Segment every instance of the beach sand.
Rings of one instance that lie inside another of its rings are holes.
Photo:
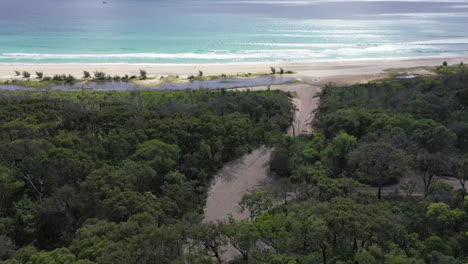
[[[203,71],[204,75],[236,74],[257,73],[266,73],[270,72],[270,66],[276,67],[278,70],[281,66],[285,71],[293,71],[306,82],[320,86],[329,82],[334,82],[338,84],[351,84],[359,82],[366,82],[370,80],[384,77],[388,74],[383,70],[395,68],[409,68],[425,66],[434,66],[441,65],[444,60],[451,64],[458,64],[462,61],[468,62],[468,57],[459,57],[455,58],[436,58],[414,59],[398,59],[338,61],[322,62],[272,63],[232,64],[173,64],[169,65],[157,64],[121,64],[123,65],[111,64],[0,64],[0,80],[7,80],[15,78],[15,71],[28,71],[34,76],[34,71],[39,71],[49,76],[56,74],[70,74],[78,78],[82,76],[84,70],[91,72],[98,71],[102,71],[110,75],[139,75],[139,69],[147,70],[148,76],[155,77],[173,75],[178,75],[182,77],[190,75],[197,75],[199,70]],[[424,73],[424,70],[418,69]]]

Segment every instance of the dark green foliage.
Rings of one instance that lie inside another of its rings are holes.
[[[86,71],[83,71],[83,78],[90,78],[91,76],[90,72]]]
[[[249,255],[253,263],[265,263],[260,260],[272,258],[287,262],[291,256],[298,263],[465,263],[468,259],[467,240],[468,202],[465,189],[468,177],[467,142],[468,109],[464,101],[468,73],[465,69],[447,67],[447,71],[437,78],[364,84],[345,87],[326,86],[321,93],[321,103],[317,112],[315,134],[281,140],[273,153],[271,169],[281,176],[287,177],[296,185],[294,189],[296,200],[261,213],[250,223],[258,227],[259,234],[251,231],[254,241],[249,244]],[[396,192],[384,192],[384,187],[401,182]],[[257,245],[260,241],[275,249],[266,253]],[[450,181],[439,176],[454,177]]]
[[[271,74],[274,74],[272,75],[276,74],[276,69],[274,67],[270,67]]]
[[[29,78],[31,76],[29,72],[25,71],[24,72],[23,70],[22,75],[24,78]]]
[[[43,79],[43,76],[44,78],[43,72],[36,72],[36,75],[38,79]]]
[[[0,260],[11,259],[4,263],[115,263],[136,263],[136,259],[148,263],[172,263],[181,259],[192,227],[186,226],[202,212],[206,191],[217,170],[225,162],[233,159],[260,145],[269,144],[286,130],[292,119],[289,100],[286,94],[279,92],[178,91],[170,92],[135,91],[127,92],[80,92],[14,93],[3,96],[0,106]],[[206,241],[204,234],[193,237]],[[104,74],[96,73],[97,79]]]
[[[139,70],[140,74],[140,79],[146,79],[147,77],[147,72],[144,70],[141,69]]]
[[[102,80],[106,79],[106,74],[103,72],[97,71],[93,73],[94,75],[94,79],[98,80]]]

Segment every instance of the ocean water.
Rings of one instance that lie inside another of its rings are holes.
[[[370,0],[343,1],[299,0],[104,0],[49,0],[0,0],[0,64],[21,63],[140,63],[144,64],[213,63],[231,63],[317,61],[355,59],[468,56],[468,1]]]

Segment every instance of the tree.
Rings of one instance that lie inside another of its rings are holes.
[[[426,216],[430,227],[433,231],[441,233],[441,234],[448,233],[451,231],[456,230],[456,226],[465,222],[467,217],[466,213],[458,208],[452,210],[448,204],[442,203],[432,203],[427,207]]]
[[[464,195],[466,192],[466,182],[468,179],[468,156],[464,156],[466,157],[448,159],[450,160],[448,162],[449,172],[449,176],[456,178],[459,182],[462,189]]]
[[[190,232],[189,237],[195,241],[197,245],[199,244],[209,252],[213,255],[211,256],[217,259],[218,263],[223,263],[221,256],[222,252],[222,248],[227,245],[227,239],[224,235],[226,226],[220,223],[214,224],[207,224],[203,223],[203,224],[193,226],[189,231]]]
[[[251,262],[251,257],[255,251],[255,247],[256,243],[260,237],[260,235],[255,226],[252,222],[245,220],[237,221],[231,217],[229,220],[229,224],[225,232],[232,246],[241,254],[243,262],[247,264]]]
[[[271,66],[270,68],[271,72],[271,74],[274,74],[272,75],[276,74],[276,69],[275,68]]]
[[[144,70],[141,69],[139,70],[140,74],[140,79],[146,79],[147,77],[147,72]]]
[[[13,241],[9,237],[0,234],[0,262],[9,258],[14,252],[16,247],[15,246]]]
[[[83,71],[83,78],[87,78],[86,79],[91,77],[91,76],[90,72],[86,71]]]
[[[30,73],[26,71],[24,71],[23,70],[22,75],[24,78],[29,78],[30,77]]]
[[[357,143],[357,138],[348,134],[345,132],[341,132],[340,134],[333,138],[332,142],[321,152],[322,158],[328,164],[330,168],[334,168],[337,172],[341,172],[342,170],[346,168],[347,162],[347,155],[356,147]]]
[[[36,72],[36,75],[38,79],[42,79],[44,75],[43,76],[43,72]]]
[[[457,139],[457,135],[452,131],[446,127],[441,125],[437,123],[432,120],[420,120],[416,122],[415,129],[413,132],[413,136],[420,144],[423,147],[432,153],[441,152],[448,152],[452,150]]]
[[[269,190],[258,190],[248,193],[244,194],[239,204],[241,208],[241,212],[248,210],[250,214],[250,219],[253,220],[257,217],[260,212],[270,210],[273,205],[273,200],[270,194]]]
[[[24,186],[24,182],[20,180],[15,177],[15,171],[1,165],[0,166],[0,217],[8,215],[12,204],[16,199],[21,190]]]
[[[422,180],[424,184],[424,197],[426,198],[430,193],[430,189],[433,182],[434,178],[437,174],[442,174],[445,169],[445,160],[443,156],[439,153],[435,154],[430,153],[422,148],[414,157],[412,164],[412,166],[416,173]]]
[[[405,171],[406,164],[403,152],[384,142],[378,142],[374,143],[366,143],[361,145],[349,154],[349,161],[350,165],[354,170],[358,179],[366,183],[372,184],[378,186],[378,194],[377,194],[379,201],[381,198],[381,191],[383,186],[394,181],[398,181]]]
[[[198,76],[201,77],[203,76],[203,71],[199,70]]]
[[[93,73],[95,77],[95,79],[100,80],[104,80],[106,78],[106,74],[105,73],[100,71],[97,71]]]
[[[406,196],[406,197],[410,197],[416,190],[416,182],[412,180],[407,180],[401,185],[401,189],[405,192]]]
[[[141,161],[145,161],[149,165],[161,175],[163,175],[174,169],[179,162],[179,158],[180,150],[178,146],[173,144],[167,144],[157,139],[146,141],[139,145],[138,146],[136,151],[131,157],[132,160]]]

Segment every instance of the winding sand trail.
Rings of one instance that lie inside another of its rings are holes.
[[[272,149],[264,147],[261,147],[238,159],[228,163],[219,171],[209,192],[204,213],[204,222],[210,222],[227,221],[230,215],[239,220],[248,218],[248,212],[241,213],[239,203],[243,195],[249,191],[275,185],[275,179],[269,176],[269,165]],[[301,134],[307,134],[312,132],[311,123],[314,117],[314,110],[318,107],[319,99],[316,95],[320,90],[320,88],[306,83],[300,83],[296,84],[271,86],[271,89],[275,89],[294,93],[295,97],[292,99],[296,107],[296,112],[293,125],[288,132],[289,135],[294,136]],[[239,254],[231,245],[225,248],[222,256],[224,261],[230,261]],[[269,87],[255,87],[253,88],[241,88],[236,90],[265,90]]]

